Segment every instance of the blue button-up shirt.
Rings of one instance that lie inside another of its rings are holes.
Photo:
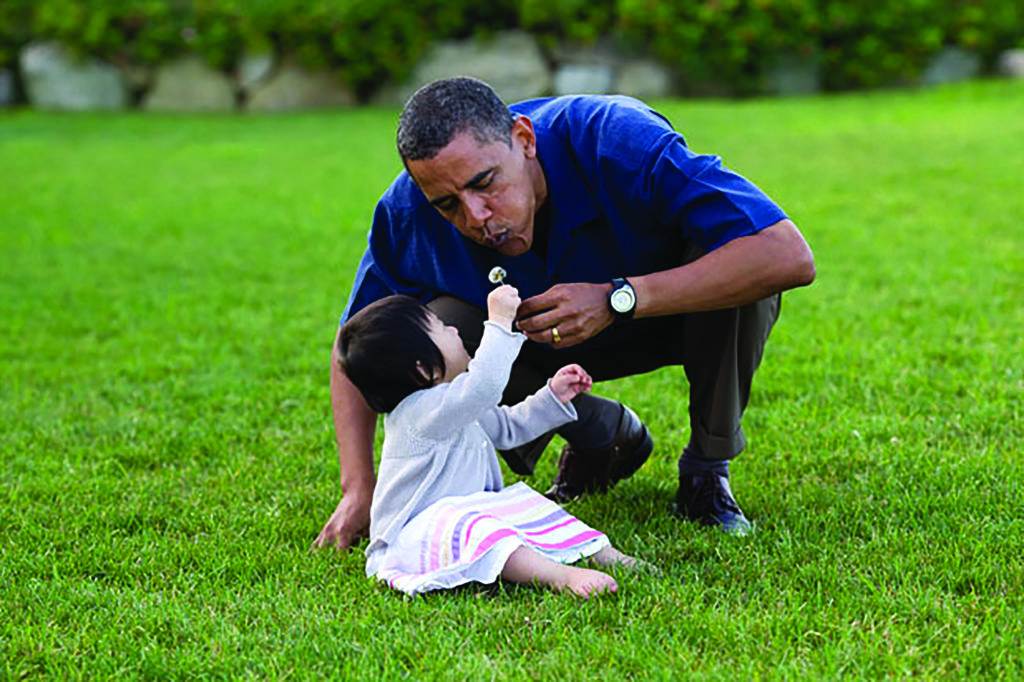
[[[486,276],[495,265],[503,266],[523,299],[539,294],[560,282],[604,283],[621,276],[637,276],[672,268],[741,236],[751,235],[785,218],[783,211],[752,183],[723,166],[719,157],[693,153],[665,118],[638,100],[620,96],[573,96],[530,100],[510,106],[512,112],[530,117],[536,134],[538,157],[547,181],[548,241],[546,251],[531,250],[519,256],[506,256],[464,238],[432,207],[407,173],[402,172],[378,201],[366,248],[341,322],[373,301],[395,293],[412,295],[425,303],[441,295],[450,295],[484,308],[491,285]]]

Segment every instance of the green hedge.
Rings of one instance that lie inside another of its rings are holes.
[[[790,53],[812,58],[818,48],[821,24],[818,0],[721,0],[716,2],[662,3],[649,0],[618,0],[619,22],[624,34],[639,44],[648,45],[653,54],[664,62],[678,65],[685,88],[699,91],[709,86],[716,88],[728,83],[728,91],[744,93],[756,91],[763,69],[776,58]]]
[[[1019,0],[881,0],[876,2],[812,0],[711,0],[691,3],[650,0],[619,0],[617,27],[625,35],[648,47],[663,61],[680,66],[685,81],[699,88],[702,84],[725,81],[738,93],[758,91],[765,66],[784,56],[818,62],[826,89],[846,89],[901,84],[916,81],[932,55],[948,44],[979,52],[989,67],[1000,50],[1024,43],[1024,3]]]
[[[980,53],[990,65],[999,50],[1024,43],[1024,4],[1019,0],[881,0],[877,2],[810,0],[492,0],[484,3],[447,0],[0,0],[0,67],[15,63],[18,48],[31,39],[56,39],[79,53],[98,56],[118,64],[155,64],[185,52],[199,53],[215,66],[229,71],[247,47],[272,47],[307,64],[335,70],[364,96],[385,80],[403,78],[433,41],[520,27],[533,32],[549,47],[561,42],[591,43],[608,34],[674,67],[684,86],[696,91],[710,83],[728,83],[733,93],[757,92],[766,65],[782,57],[816,60],[827,88],[840,89],[898,84],[915,80],[931,56],[945,45],[960,45]]]

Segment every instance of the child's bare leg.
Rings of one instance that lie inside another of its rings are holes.
[[[599,571],[564,565],[549,559],[527,547],[520,547],[511,554],[500,575],[505,580],[518,583],[527,583],[537,582],[557,590],[568,590],[586,599],[592,595],[609,591],[616,592],[617,584],[613,578]]]

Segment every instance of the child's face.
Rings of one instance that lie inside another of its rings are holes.
[[[435,315],[431,314],[429,324],[428,335],[441,352],[445,362],[446,374],[440,381],[449,382],[467,369],[470,357],[463,344],[457,328],[445,324]]]

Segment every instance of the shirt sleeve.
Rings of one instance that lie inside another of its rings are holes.
[[[709,251],[737,238],[754,234],[787,217],[780,207],[752,182],[724,166],[719,156],[696,154],[687,147],[679,133],[673,133],[662,136],[648,158],[649,178],[653,208],[668,224],[678,225],[686,239]]]
[[[375,301],[395,293],[387,284],[385,276],[375,264],[371,251],[367,248],[360,262],[347,303],[339,323],[344,324],[350,317],[363,308]]]
[[[509,449],[526,443],[562,425],[577,419],[577,415],[572,403],[562,403],[552,392],[549,382],[537,392],[514,406],[497,406],[486,412],[479,418],[479,423],[497,449]]]
[[[660,229],[678,230],[681,238],[707,252],[739,237],[751,235],[785,218],[785,213],[751,181],[726,167],[718,156],[697,153],[689,148],[682,134],[675,130],[666,118],[639,100],[625,97],[604,98],[579,128],[580,139],[575,141],[586,158],[596,158],[602,176],[599,182],[604,192],[616,198],[625,213],[641,205]]]
[[[368,305],[387,296],[397,294],[406,294],[422,299],[422,290],[409,283],[401,281],[393,272],[397,269],[392,260],[395,249],[391,246],[392,234],[392,217],[387,205],[387,198],[382,198],[376,206],[372,225],[368,235],[368,244],[358,267],[349,297],[339,323],[344,324],[350,317]]]

